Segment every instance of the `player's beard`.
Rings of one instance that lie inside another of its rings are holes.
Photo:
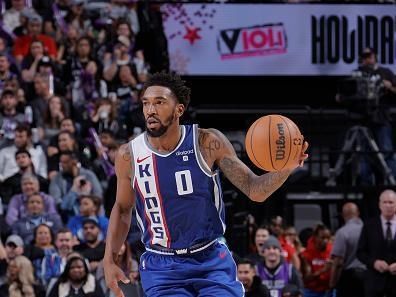
[[[164,122],[165,123],[161,122],[158,118],[154,118],[159,122],[160,125],[159,128],[155,129],[151,129],[147,127],[147,119],[146,122],[146,128],[147,134],[151,137],[159,137],[166,133],[166,132],[170,126],[175,120],[175,114],[171,114]]]

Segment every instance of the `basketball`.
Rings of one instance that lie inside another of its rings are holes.
[[[258,167],[266,171],[277,171],[295,168],[298,164],[303,142],[303,137],[299,129],[295,123],[287,117],[280,115],[267,115],[256,120],[250,127],[247,133],[245,140],[246,151],[250,160]]]

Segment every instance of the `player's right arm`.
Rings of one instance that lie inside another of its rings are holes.
[[[111,213],[109,223],[106,241],[106,248],[103,262],[106,282],[107,286],[113,291],[116,297],[125,297],[118,285],[118,281],[129,282],[128,278],[124,274],[120,268],[114,263],[122,246],[126,239],[130,227],[132,211],[135,201],[135,195],[131,186],[131,180],[133,180],[134,173],[132,163],[132,153],[129,148],[128,144],[124,144],[119,148],[115,161],[115,167],[117,178],[117,183],[116,200]]]

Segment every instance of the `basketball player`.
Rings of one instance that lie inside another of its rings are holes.
[[[190,97],[190,90],[179,77],[164,73],[158,73],[151,76],[142,90],[143,111],[146,123],[146,131],[120,148],[115,162],[117,178],[116,201],[111,213],[104,260],[105,276],[108,287],[119,297],[124,297],[118,282],[128,283],[128,279],[114,262],[126,237],[130,226],[132,210],[136,205],[136,214],[146,251],[140,258],[140,272],[142,285],[147,296],[243,296],[243,286],[236,278],[237,273],[235,264],[227,247],[218,241],[225,231],[224,206],[217,168],[221,169],[226,177],[251,200],[261,202],[265,200],[284,183],[292,170],[275,172],[257,176],[238,158],[231,144],[222,133],[213,129],[199,129],[196,125],[190,126],[179,125],[179,120],[187,108]],[[300,158],[300,166],[307,157],[306,151],[308,144],[304,143]]]

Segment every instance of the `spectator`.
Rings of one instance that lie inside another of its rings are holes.
[[[337,297],[357,297],[364,296],[364,287],[361,285],[365,283],[364,276],[367,268],[356,258],[356,254],[358,246],[359,237],[363,226],[363,222],[359,217],[359,211],[356,204],[350,202],[343,205],[342,211],[342,215],[346,224],[336,232],[331,254],[333,262],[333,266],[331,271],[330,288],[337,288]]]
[[[330,272],[332,265],[330,258],[332,247],[330,240],[331,235],[329,230],[325,225],[318,224],[315,229],[312,237],[308,240],[307,249],[301,254],[302,262],[302,270],[305,289],[304,290],[304,297],[330,297],[333,293],[329,286],[330,276]]]
[[[70,296],[93,297],[104,297],[104,294],[99,283],[95,280],[94,276],[90,273],[86,264],[82,257],[75,256],[70,258],[69,258],[65,268],[59,279],[49,293],[48,297],[63,297]]]
[[[291,263],[299,270],[301,264],[295,249],[291,244],[289,244],[285,238],[284,233],[284,228],[283,218],[280,216],[276,216],[270,219],[270,228],[271,234],[275,235],[278,239],[281,245],[282,249],[282,256],[290,263]]]
[[[76,28],[80,31],[79,34],[82,35],[86,34],[87,35],[91,37],[93,37],[92,27],[91,22],[84,8],[84,0],[71,0],[70,3],[70,11],[69,9],[67,16],[66,14],[65,20],[68,25],[68,26],[72,26]]]
[[[265,242],[269,237],[270,235],[269,230],[266,226],[262,225],[257,228],[254,236],[254,240],[256,252],[248,255],[247,258],[251,260],[256,264],[262,261],[263,253],[263,247]]]
[[[89,269],[91,272],[95,272],[99,264],[102,260],[104,256],[105,244],[104,240],[100,240],[100,228],[99,224],[97,220],[92,218],[86,218],[83,223],[83,231],[84,241],[78,245],[74,247],[74,250],[80,253],[85,258],[89,260]]]
[[[76,147],[85,147],[85,143],[82,141],[80,137],[78,137],[79,132],[74,121],[69,117],[67,117],[60,121],[60,130],[61,132],[65,131],[69,132],[76,141],[77,143]],[[47,153],[50,158],[60,152],[59,151],[58,138],[59,134],[51,138],[48,148]],[[75,148],[74,144],[70,149],[68,147],[68,150],[72,150],[76,149]]]
[[[27,55],[30,47],[31,42],[36,39],[42,41],[46,50],[51,58],[56,58],[57,53],[57,49],[55,41],[50,37],[42,34],[42,18],[37,14],[32,14],[28,16],[27,30],[27,34],[16,39],[14,45],[13,54],[19,63],[22,61],[23,57]]]
[[[7,9],[4,13],[2,17],[4,26],[7,30],[12,31],[17,27],[21,25],[20,22],[20,15],[25,6],[25,1],[21,0],[12,0],[11,3],[11,8]]]
[[[296,251],[297,255],[301,253],[304,249],[298,235],[296,230],[294,226],[289,226],[285,228],[285,230],[284,237],[288,244],[292,246]]]
[[[36,126],[40,126],[42,122],[42,117],[45,113],[48,108],[48,101],[53,95],[50,90],[49,77],[47,74],[37,74],[34,78],[35,97],[27,99],[32,102],[30,104],[33,109],[34,117],[34,122]]]
[[[64,81],[70,85],[72,104],[76,111],[82,111],[81,108],[85,106],[86,97],[84,97],[81,78],[87,66],[90,61],[95,61],[93,55],[92,42],[90,38],[85,36],[79,38],[77,42],[76,53],[67,60],[63,70],[64,76]],[[75,115],[77,118],[82,115],[76,114]]]
[[[0,91],[2,92],[4,89],[4,85],[7,80],[17,79],[18,81],[18,74],[13,72],[13,70],[11,70],[11,64],[9,58],[7,54],[1,51],[0,52]]]
[[[281,256],[282,249],[279,241],[275,236],[270,236],[264,243],[263,248],[263,252],[264,260],[257,264],[257,268],[258,274],[262,281],[270,291],[272,296],[276,296],[281,294],[281,291],[285,285],[291,283],[296,285],[300,288],[304,288],[303,287],[302,281],[295,267],[285,261]]]
[[[81,73],[80,79],[81,85],[80,95],[81,97],[78,106],[74,106],[77,108],[85,107],[91,112],[92,107],[98,99],[102,98],[106,98],[108,95],[107,86],[106,82],[102,79],[101,74],[101,70],[99,66],[96,61],[90,60]],[[88,119],[89,113],[85,114],[82,116],[83,120]],[[83,112],[85,110],[79,110]]]
[[[101,99],[96,102],[95,108],[91,116],[91,121],[92,125],[98,133],[100,133],[105,130],[110,130],[117,134],[119,127],[118,116],[117,114],[116,103],[111,101],[107,99]]]
[[[28,125],[18,125],[15,130],[15,137],[13,141],[14,143],[13,145],[6,147],[0,150],[0,177],[2,181],[18,172],[19,168],[16,162],[15,153],[20,149],[25,149],[30,153],[33,165],[36,173],[41,176],[45,178],[47,177],[47,159],[43,149],[40,145],[33,145],[32,140],[32,134],[30,129]]]
[[[35,10],[32,8],[26,7],[22,9],[19,15],[20,16],[19,21],[19,26],[15,27],[13,31],[12,31],[15,36],[20,37],[26,35],[28,32],[28,28],[27,30],[29,17],[36,14]]]
[[[4,204],[8,204],[12,196],[22,193],[21,183],[22,177],[25,173],[33,174],[34,176],[35,171],[31,156],[28,150],[22,148],[15,151],[15,158],[19,171],[4,181],[1,187],[2,191],[2,196]],[[47,179],[41,176],[36,174],[36,176],[39,182],[40,187],[44,192],[48,192],[48,183]]]
[[[44,204],[43,197],[41,197],[40,193],[34,193],[28,197],[27,204],[27,212],[26,216],[21,219],[12,226],[12,230],[14,234],[18,234],[24,240],[25,244],[31,243],[33,239],[33,231],[38,225],[42,224],[46,224],[51,228],[53,232],[57,232],[63,225],[60,216],[57,214],[46,214],[44,211]]]
[[[37,66],[37,70],[38,74],[44,75],[49,77],[50,81],[49,88],[50,86],[50,93],[59,94],[57,95],[65,96],[66,94],[66,87],[60,76],[57,65],[54,62],[49,56],[43,56],[40,60]]]
[[[22,79],[25,84],[27,84],[33,82],[34,78],[37,73],[39,73],[38,68],[40,62],[43,57],[45,57],[45,51],[43,42],[39,40],[33,40],[30,45],[28,54],[24,57],[21,63],[22,75]],[[29,87],[27,91],[31,91]]]
[[[77,157],[72,151],[63,151],[60,156],[60,163],[62,170],[62,172],[56,174],[50,183],[49,192],[56,200],[62,210],[66,213],[66,217],[79,214],[78,196],[83,195],[92,194],[99,197],[102,197],[103,191],[99,182],[95,174],[91,171],[79,165]]]
[[[261,283],[261,279],[255,274],[255,266],[253,262],[247,259],[243,259],[238,262],[237,268],[239,281],[243,284],[245,292],[245,297],[271,297],[270,293],[268,289],[265,285]]]
[[[395,296],[396,288],[396,242],[395,238],[396,228],[396,193],[392,190],[384,190],[379,197],[379,206],[381,214],[365,223],[362,230],[359,241],[357,256],[360,261],[367,266],[367,273],[366,280],[364,284],[365,292],[365,296],[378,297],[386,295],[391,296]]]
[[[17,107],[18,103],[15,91],[10,89],[4,89],[1,94],[0,101],[1,105],[0,122],[0,149],[13,144],[15,136],[15,130],[18,125],[25,122],[25,116],[17,111]],[[3,178],[0,177],[0,181],[1,180],[5,179]]]
[[[16,297],[20,296],[29,297],[45,297],[45,291],[43,287],[36,283],[33,272],[33,268],[32,264],[30,260],[24,256],[19,255],[10,261],[7,270],[7,283],[0,287],[0,296],[5,296]]]
[[[138,83],[136,77],[136,72],[131,65],[127,64],[128,65],[120,65],[117,74],[111,85],[111,89],[115,94],[117,98],[120,102],[119,113],[119,120],[120,124],[125,122],[131,115],[131,112],[136,112],[141,108],[141,104],[140,100],[138,96],[139,88]]]
[[[79,206],[80,211],[79,215],[71,217],[67,224],[70,229],[72,233],[80,242],[84,242],[83,227],[83,221],[88,218],[92,218],[98,222],[100,229],[100,240],[104,240],[106,237],[108,225],[108,218],[99,215],[99,212],[101,204],[101,198],[90,195],[82,195],[79,199],[80,208]]]
[[[0,286],[6,282],[6,274],[9,261],[13,259],[18,256],[23,255],[24,251],[24,245],[23,241],[21,237],[17,235],[11,235],[7,237],[4,248],[0,240],[0,244],[2,248],[2,254],[0,258]]]
[[[116,76],[119,71],[121,66],[124,65],[132,64],[133,58],[130,52],[130,48],[131,44],[128,38],[124,36],[119,36],[115,44],[111,54],[106,54],[104,60],[104,67],[103,76],[106,81],[111,82]],[[137,83],[136,77],[131,76],[130,79],[131,79],[130,84],[131,86],[136,87]]]
[[[8,206],[7,211],[6,220],[7,224],[11,226],[18,220],[25,216],[26,216],[27,212],[26,208],[27,198],[34,193],[39,192],[44,202],[44,208],[46,213],[57,213],[55,202],[54,198],[40,191],[39,181],[35,175],[29,173],[25,173],[22,177],[21,182],[22,194],[18,194],[12,197]]]
[[[64,99],[58,96],[54,95],[48,100],[48,104],[46,112],[44,116],[43,126],[42,128],[43,140],[44,144],[48,145],[51,138],[58,135],[60,131],[60,125],[61,121],[69,115],[68,113],[69,107],[68,109],[67,103]]]
[[[43,261],[46,256],[49,256],[57,252],[56,251],[54,245],[54,234],[50,226],[45,224],[40,224],[35,228],[33,232],[34,236],[32,243],[30,245],[26,245],[24,255],[28,257],[32,262],[34,267],[36,279],[42,284],[46,283],[45,282]]]
[[[72,56],[75,55],[77,45],[77,41],[80,36],[78,30],[79,29],[72,25],[69,25],[65,36],[62,36],[61,40],[59,42],[59,47],[58,52],[57,61],[60,65],[64,65],[65,64],[67,60],[71,59]]]
[[[66,265],[68,256],[72,253],[73,249],[74,242],[72,232],[67,228],[61,228],[56,234],[55,244],[56,248],[56,252],[50,255],[46,255],[44,259],[44,269],[43,273],[44,277],[44,283],[48,284],[59,277],[62,273]]]
[[[138,18],[136,10],[136,3],[123,1],[111,0],[111,6],[110,17],[116,21],[116,31],[117,35],[128,33],[127,37],[131,38],[131,33],[135,34],[135,35],[139,33],[140,27]]]
[[[90,168],[92,165],[89,158],[91,155],[91,151],[87,144],[82,141],[79,143],[76,138],[78,133],[74,133],[67,131],[61,131],[58,135],[58,147],[56,148],[51,145],[51,149],[48,149],[49,153],[49,157],[48,159],[49,163],[48,168],[49,175],[49,179],[52,180],[53,178],[59,171],[60,155],[65,152],[73,152],[83,167]]]

